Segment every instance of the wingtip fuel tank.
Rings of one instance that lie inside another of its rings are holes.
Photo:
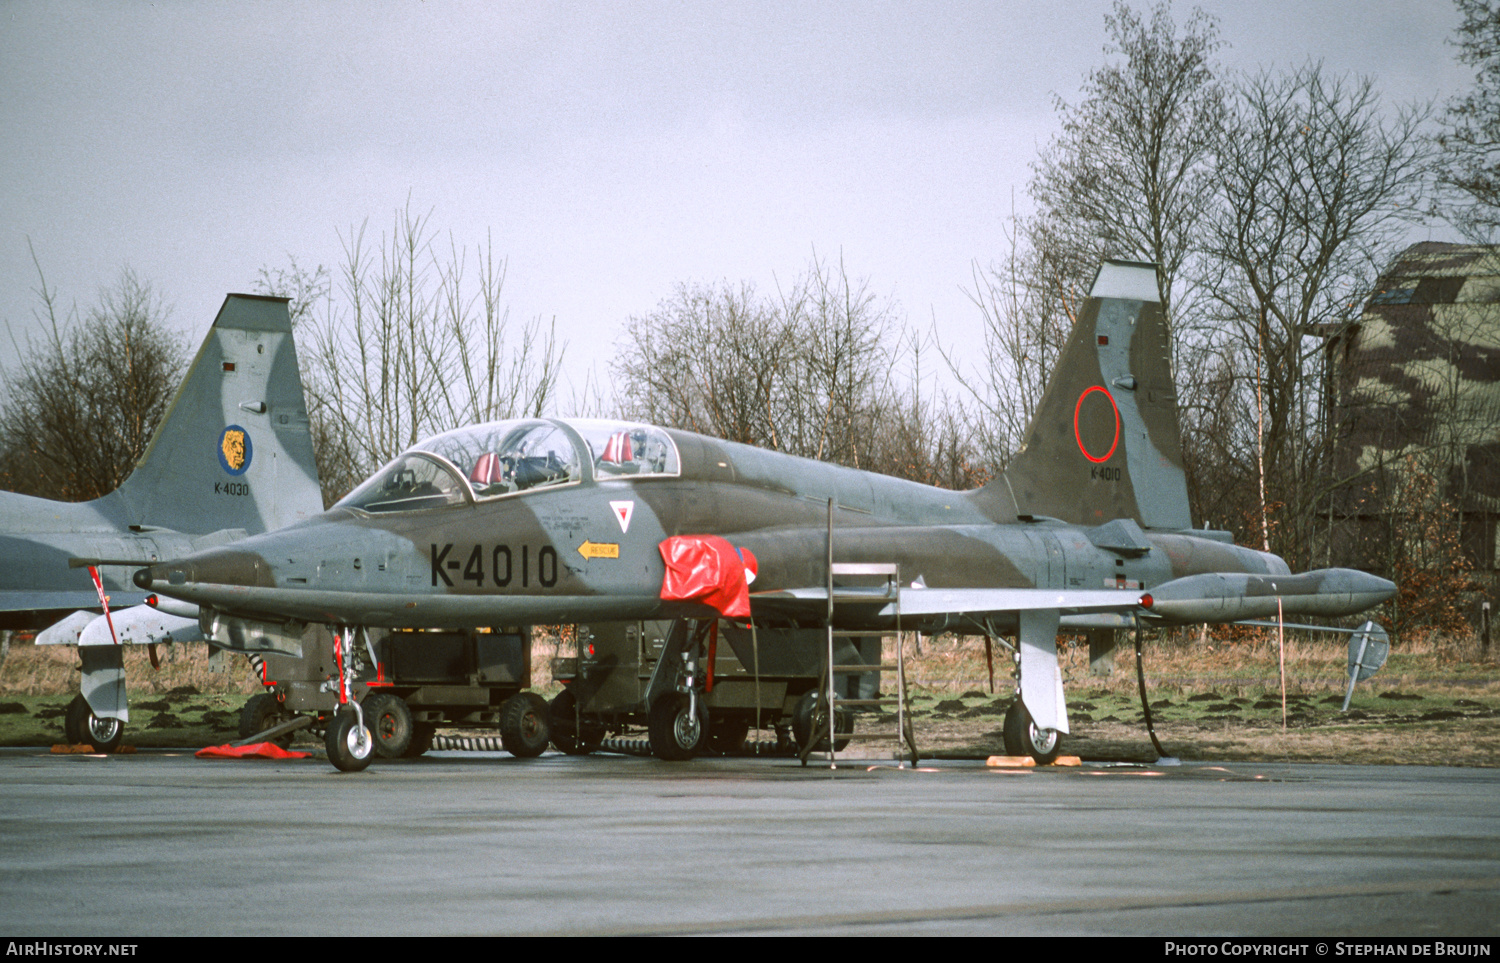
[[[1364,572],[1340,567],[1290,575],[1267,575],[1236,573],[1206,573],[1182,577],[1153,587],[1142,603],[1152,620],[1168,624],[1218,623],[1286,616],[1340,617],[1360,613],[1392,597],[1397,589],[1392,581]]]

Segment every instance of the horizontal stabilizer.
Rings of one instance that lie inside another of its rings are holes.
[[[169,614],[146,604],[111,613],[115,636],[120,644],[144,644],[203,641],[204,637],[197,620]],[[78,642],[80,646],[114,644],[108,622],[101,616],[94,619],[81,633]]]
[[[14,590],[0,591],[0,612],[63,612],[90,607],[97,609],[99,605],[98,593],[90,587],[85,589],[53,591]],[[111,605],[132,605],[144,602],[148,593],[135,591],[127,592],[110,590],[109,595]]]
[[[143,604],[110,613],[119,644],[141,644],[204,641],[196,618],[188,618],[167,613]],[[37,634],[35,641],[37,645],[73,644],[87,646],[116,644],[111,635],[108,620],[94,612],[77,611]]]
[[[45,629],[37,633],[33,644],[42,645],[77,644],[81,634],[95,618],[99,618],[96,612],[76,611]]]

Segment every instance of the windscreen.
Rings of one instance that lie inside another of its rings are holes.
[[[422,510],[465,502],[467,496],[463,480],[439,459],[417,452],[409,452],[397,458],[339,502],[338,507],[355,508],[372,513]]]

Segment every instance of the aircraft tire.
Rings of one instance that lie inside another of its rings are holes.
[[[336,769],[343,772],[357,772],[366,769],[374,757],[374,739],[367,728],[360,725],[354,711],[342,710],[328,724],[325,742],[329,759]]]
[[[238,731],[241,739],[245,739],[265,731],[280,722],[285,721],[287,715],[275,697],[269,693],[264,692],[251,695],[242,709],[238,724]],[[293,740],[293,733],[286,733],[271,741],[282,748],[287,748]]]
[[[64,716],[65,740],[70,745],[81,744],[84,740],[84,734],[79,713],[75,711],[75,707],[81,702],[88,706],[80,693],[70,703]]]
[[[603,728],[585,718],[581,731],[579,730],[576,706],[576,697],[572,691],[565,689],[550,702],[548,710],[549,737],[553,746],[563,753],[571,755],[587,755],[598,749],[603,740],[604,733]]]
[[[816,732],[820,733],[826,729],[827,721],[818,689],[807,691],[800,699],[794,709],[792,720],[793,734],[798,747],[806,746]],[[835,751],[843,751],[847,746],[854,731],[854,718],[852,713],[845,709],[839,709],[835,720],[836,728]],[[828,748],[826,737],[821,737],[812,751],[827,752]]]
[[[112,753],[119,745],[123,737],[125,725],[117,719],[98,719],[80,693],[70,702],[65,718],[65,732],[71,744],[88,743],[99,753]]]
[[[707,745],[710,728],[707,706],[699,699],[696,719],[689,713],[689,697],[684,694],[671,694],[659,698],[651,709],[649,719],[649,733],[651,749],[658,758],[670,761],[689,760]]]
[[[1061,744],[1060,734],[1054,729],[1038,729],[1021,700],[1017,698],[1007,711],[1003,726],[1003,742],[1007,754],[1015,756],[1029,755],[1039,764],[1051,764],[1059,755]]]
[[[377,692],[367,695],[362,704],[364,716],[374,741],[374,752],[383,758],[401,758],[407,756],[414,734],[415,726],[410,709],[402,698],[390,693]]]
[[[549,706],[538,694],[529,691],[518,693],[507,699],[501,708],[499,727],[502,747],[513,756],[524,758],[533,758],[542,754],[548,746],[550,738],[550,728],[548,722]]]
[[[411,741],[403,754],[403,758],[414,758],[419,757],[431,749],[436,731],[436,726],[429,723],[414,722]]]

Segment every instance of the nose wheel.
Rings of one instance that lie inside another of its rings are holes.
[[[341,772],[358,772],[368,767],[374,755],[374,739],[358,711],[347,708],[340,711],[327,727],[326,746],[330,762]]]

